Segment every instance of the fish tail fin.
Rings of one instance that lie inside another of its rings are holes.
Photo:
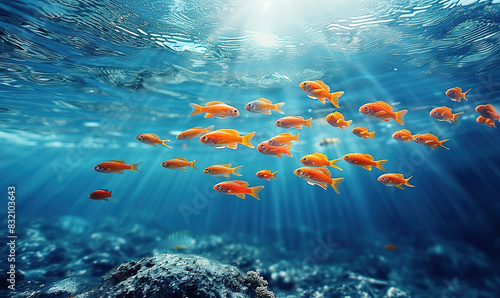
[[[281,103],[274,104],[273,107],[274,110],[281,114],[286,114],[282,111],[282,107],[286,104],[283,102],[279,102]]]
[[[495,129],[496,127],[494,120],[493,122],[492,120],[492,124]]]
[[[339,190],[337,186],[339,184],[343,181],[344,178],[334,178],[336,179],[332,179],[332,183],[330,184],[332,187],[336,192],[336,193],[340,194]]]
[[[207,133],[212,131],[214,129],[215,125],[212,125],[206,128],[205,129],[205,130]]]
[[[272,172],[271,177],[274,178],[275,180],[279,180],[276,178],[276,174],[280,171],[277,171],[273,173]]]
[[[459,112],[461,113],[452,114],[452,119],[450,120],[452,120],[454,124],[456,124],[456,120],[463,114],[463,112]]]
[[[375,131],[374,132],[368,133],[368,137],[372,139],[374,139]]]
[[[446,140],[438,141],[439,146],[443,147],[444,148],[449,150],[450,149],[442,144],[446,142],[450,140],[448,139],[444,139]]]
[[[202,109],[203,107],[197,104],[191,103],[190,102],[189,106],[194,109],[193,110],[188,116],[188,117],[191,116],[198,114],[202,112]]]
[[[237,176],[242,176],[238,171],[239,167],[240,168],[244,166],[242,165],[235,167],[231,170],[233,170],[232,173]]]
[[[166,144],[166,143],[170,141],[171,140],[161,140],[161,144],[169,148],[173,148],[172,147]]]
[[[335,92],[328,95],[330,95],[329,101],[337,108],[339,108],[338,99],[346,92],[342,91],[337,91],[339,92]]]
[[[258,194],[264,187],[265,186],[255,186],[250,188],[251,192],[249,195],[250,195],[258,200],[260,200],[260,198]]]
[[[250,141],[253,136],[254,136],[255,132],[253,132],[249,134],[243,136],[242,139],[241,144],[242,144],[250,148],[255,148],[251,143]]]
[[[190,164],[190,166],[196,170],[198,169],[195,167],[195,163],[199,160],[197,159],[193,160]]]
[[[291,146],[289,144],[288,146],[284,146],[286,147],[286,151],[285,154],[290,157],[294,157],[293,156],[290,151]]]
[[[409,182],[408,182],[413,176],[408,177],[410,178],[404,179],[405,182],[403,184],[409,187],[416,187],[413,185],[409,184]]]
[[[386,171],[383,165],[389,160],[378,160],[380,161],[376,161],[376,163],[375,167],[383,171]]]
[[[140,172],[142,173],[138,168],[138,166],[142,164],[144,162],[140,161],[142,162],[138,162],[131,165],[131,170],[136,172]]]
[[[352,122],[352,120],[347,120],[349,121],[344,121],[344,126],[345,124],[346,128],[349,128],[349,126]]]
[[[404,115],[409,111],[407,110],[403,110],[396,112],[395,121],[401,125],[404,126],[404,121],[403,119]]]
[[[331,168],[332,167],[338,169],[338,170],[343,171],[339,166],[338,166],[334,164],[341,160],[341,158],[337,158],[339,159],[336,159],[328,161]]]
[[[311,126],[311,122],[313,118],[312,117],[308,119],[307,118],[305,125],[310,128],[313,128]]]
[[[302,142],[299,140],[299,133],[301,132],[297,132],[297,134],[293,136],[293,139],[291,140],[294,140],[298,142]]]
[[[472,89],[469,88],[466,92],[462,93],[461,97],[465,99],[467,101],[469,100],[464,96]]]

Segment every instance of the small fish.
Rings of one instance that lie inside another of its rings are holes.
[[[278,171],[271,173],[271,171],[266,169],[267,170],[260,170],[260,171],[256,173],[256,176],[262,179],[264,179],[270,181],[272,177],[273,178],[276,180],[279,180],[276,177],[276,173],[277,175]]]
[[[402,110],[397,112],[393,112],[392,106],[387,103],[383,101],[378,101],[376,102],[368,103],[360,107],[359,111],[373,120],[385,121],[389,121],[389,119],[393,119],[399,124],[404,126],[404,122],[403,117],[409,110]]]
[[[496,128],[496,126],[493,120],[484,117],[480,115],[476,120],[476,122],[482,124],[486,125],[490,127],[492,126]]]
[[[250,112],[255,113],[263,113],[267,115],[271,115],[271,110],[275,110],[279,113],[284,114],[284,113],[281,109],[285,104],[284,102],[276,103],[278,104],[273,104],[270,100],[263,98],[259,98],[257,99],[249,102],[245,105],[245,109]]]
[[[353,134],[354,134],[359,137],[361,137],[364,139],[369,138],[373,139],[374,137],[375,132],[368,132],[368,129],[364,127],[359,127],[352,129]]]
[[[220,129],[208,133],[202,136],[199,140],[204,144],[218,149],[226,147],[233,149],[237,149],[239,143],[250,148],[254,148],[250,141],[253,136],[254,136],[255,132],[242,136],[241,137],[237,130],[231,129]]]
[[[345,121],[344,116],[340,113],[336,111],[336,112],[328,114],[326,117],[326,120],[331,126],[343,129],[343,127],[347,127],[347,129],[352,122],[352,120]]]
[[[413,141],[419,144],[431,147],[436,150],[438,145],[444,148],[449,150],[449,148],[442,145],[443,143],[448,141],[449,139],[444,140],[440,141],[438,139],[436,136],[430,133],[427,133],[423,134],[417,134],[412,137]]]
[[[305,81],[300,83],[299,86],[303,91],[305,91],[309,98],[317,99],[323,104],[325,103],[325,99],[330,101],[336,108],[340,108],[339,107],[338,99],[346,92],[340,91],[332,93],[329,93],[330,87],[320,80],[314,81]]]
[[[259,200],[260,200],[258,193],[265,187],[263,186],[257,186],[248,188],[249,183],[245,181],[234,180],[230,181],[227,181],[216,184],[213,189],[219,192],[229,195],[234,195],[242,199],[245,199],[245,195],[247,194]]]
[[[219,165],[213,165],[208,167],[203,170],[203,173],[217,177],[229,177],[231,173],[232,174],[238,176],[242,176],[238,171],[238,169],[242,167],[242,165],[232,168],[231,169],[232,164],[221,164]]]
[[[495,120],[500,121],[500,115],[498,115],[496,111],[492,105],[491,104],[487,104],[485,105],[478,105],[475,110],[482,116],[485,118],[495,121]]]
[[[445,106],[441,106],[443,107],[437,107],[431,110],[430,114],[429,115],[439,121],[446,121],[450,123],[453,121],[454,124],[456,124],[456,120],[463,114],[463,112],[452,114],[452,109]]]
[[[340,193],[337,185],[342,182],[344,178],[332,178],[330,172],[325,165],[322,167],[301,167],[295,170],[294,174],[305,180],[308,184],[313,185],[318,185],[326,191],[328,184],[336,191],[334,192]]]
[[[468,101],[465,97],[465,96],[470,90],[470,89],[468,90],[464,93],[462,93],[462,89],[458,87],[453,88],[449,89],[448,89],[445,94],[453,101],[461,102],[461,98],[466,99],[464,100]]]
[[[144,162],[140,162],[129,165],[127,165],[125,161],[121,160],[111,160],[99,164],[94,167],[94,170],[98,172],[108,174],[112,173],[123,174],[125,170],[131,170],[137,172],[142,172],[138,170],[138,166],[142,164]]]
[[[358,153],[349,153],[351,154],[344,155],[343,158],[345,161],[351,164],[365,168],[367,170],[371,171],[373,166],[385,172],[385,168],[383,166],[387,161],[388,160],[384,160],[374,161],[374,160],[372,156],[368,154]]]
[[[303,117],[297,116],[287,116],[279,119],[275,122],[275,126],[283,128],[293,128],[302,129],[302,125],[306,125],[307,127],[311,128],[311,125],[312,117],[306,120],[305,121]]]
[[[171,140],[160,140],[159,136],[155,134],[151,133],[142,133],[144,134],[140,134],[135,138],[139,141],[143,143],[157,147],[159,143],[160,144],[163,145],[169,148],[173,148],[165,143],[167,143]]]
[[[191,247],[195,244],[195,240],[192,236],[190,231],[188,230],[180,230],[182,231],[178,231],[171,234],[167,237],[167,244],[169,249],[171,249],[181,251],[185,250]]]
[[[110,201],[107,199],[111,197],[111,191],[107,189],[99,189],[93,192],[89,195],[89,199],[95,200],[99,200]]]
[[[190,140],[194,138],[203,134],[205,134],[212,131],[214,127],[214,125],[212,125],[204,129],[201,127],[194,127],[182,132],[176,136],[176,139],[183,140]]]
[[[398,173],[388,173],[382,175],[378,177],[378,181],[387,186],[401,188],[399,189],[403,189],[403,185],[405,185],[409,187],[415,187],[407,182],[412,178],[412,176],[408,178],[405,179],[403,175]]]
[[[390,244],[386,244],[384,247],[385,250],[390,251],[394,251],[398,249],[398,246],[394,244],[388,243]]]
[[[315,152],[315,153],[303,156],[300,160],[304,165],[309,166],[314,166],[318,167],[323,166],[328,166],[333,167],[341,171],[342,171],[342,169],[336,165],[334,164],[342,159],[338,158],[340,159],[328,160],[328,159],[326,155],[318,152]]]
[[[288,155],[286,156],[292,157],[292,155],[290,152],[291,145],[290,147],[289,143],[288,145],[280,146],[274,146],[269,144],[268,141],[264,141],[266,142],[261,142],[257,147],[258,151],[266,155],[273,156],[275,156],[281,158],[283,154]]]
[[[235,117],[239,116],[239,112],[236,108],[225,103],[221,101],[213,101],[206,103],[205,107],[192,103],[188,104],[193,108],[193,112],[187,116],[192,116],[201,113],[206,113],[204,118],[210,118],[214,117],[223,119]]]
[[[268,142],[270,145],[277,146],[282,146],[287,144],[290,145],[291,145],[293,140],[294,141],[300,142],[299,137],[299,132],[295,135],[290,134],[292,133],[283,133],[275,136],[268,140]]]
[[[184,172],[186,172],[186,168],[189,167],[196,169],[195,164],[197,161],[197,159],[191,162],[184,158],[173,158],[175,159],[170,159],[163,162],[161,164],[162,167],[172,170],[180,170]]]
[[[392,136],[393,139],[400,141],[410,142],[412,140],[413,136],[412,136],[410,131],[405,129],[404,129],[394,133]]]

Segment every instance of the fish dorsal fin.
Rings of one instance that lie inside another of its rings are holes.
[[[330,89],[330,87],[324,83],[324,82],[320,80],[315,80],[317,81],[313,81],[320,85],[323,89],[325,89],[329,91]]]
[[[202,129],[202,127],[192,127],[194,128],[190,128],[193,129]]]
[[[276,136],[274,137],[290,137],[294,136],[290,133],[282,133]]]
[[[232,182],[236,183],[236,184],[246,187],[250,186],[248,185],[250,184],[246,181],[240,180],[233,180]]]
[[[113,162],[122,164],[126,164],[127,163],[123,160],[111,160],[108,162]]]
[[[215,105],[220,104],[225,104],[224,102],[220,101],[213,101],[206,103],[205,107],[206,105],[206,107]]]
[[[368,154],[361,153],[359,154],[366,158],[370,160],[373,160],[373,157],[372,156]]]
[[[273,103],[269,100],[264,98],[259,98],[256,100],[264,102],[271,104]]]
[[[216,131],[227,133],[233,135],[239,135],[239,132],[237,130],[231,129],[220,129]]]
[[[326,166],[320,166],[322,167],[318,167],[315,169],[321,172],[326,175],[331,176],[331,172],[328,170]]]
[[[318,152],[314,152],[316,153],[311,154],[317,156],[324,160],[327,160],[327,156],[324,154]]]
[[[98,189],[98,191],[104,191],[109,192],[109,189]]]
[[[189,161],[185,158],[176,158],[174,159],[185,161]]]
[[[380,105],[388,109],[392,110],[392,106],[387,103],[383,101],[379,101],[375,102],[375,103]]]
[[[157,135],[153,133],[151,133],[149,134],[155,138],[159,139],[161,138]]]
[[[220,166],[228,168],[232,167],[231,166],[231,164],[220,164]]]
[[[410,134],[411,136],[411,132],[408,130],[404,129],[400,131],[406,134]]]
[[[395,173],[393,174],[396,176],[402,178],[404,178],[404,175],[403,174]]]

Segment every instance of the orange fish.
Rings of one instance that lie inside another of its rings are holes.
[[[388,173],[382,175],[378,177],[378,181],[387,186],[401,188],[399,189],[403,189],[402,185],[405,185],[409,187],[415,187],[407,182],[412,178],[412,176],[406,179],[405,179],[403,175],[398,173]]]
[[[189,167],[196,169],[195,164],[197,161],[197,159],[191,162],[184,158],[173,158],[175,159],[170,159],[163,162],[161,164],[162,167],[172,170],[180,170],[184,172],[186,172],[186,168]]]
[[[336,111],[336,112],[328,114],[325,119],[331,126],[343,129],[343,127],[347,127],[347,129],[352,122],[352,120],[345,121],[344,116],[340,113]]]
[[[195,115],[201,113],[206,113],[204,118],[211,118],[213,117],[222,119],[235,117],[239,116],[239,112],[236,108],[229,105],[221,101],[214,101],[206,103],[205,107],[196,104],[190,103],[189,105],[193,108],[193,112],[189,116]]]
[[[364,139],[369,138],[373,139],[374,137],[375,132],[368,132],[368,129],[364,127],[359,127],[352,129],[353,134],[354,134],[359,137],[361,137]]]
[[[171,140],[160,140],[159,136],[155,134],[151,133],[142,133],[144,134],[140,134],[135,138],[139,141],[143,143],[157,147],[159,143],[160,144],[163,145],[169,148],[173,148],[165,143],[167,143]]]
[[[413,136],[412,136],[410,131],[405,129],[404,129],[394,133],[392,136],[393,139],[400,141],[410,142],[411,139],[412,141]]]
[[[233,149],[237,149],[238,143],[246,146],[252,148],[254,148],[250,141],[253,136],[254,136],[255,132],[242,136],[240,136],[238,130],[228,129],[220,129],[208,133],[202,136],[200,140],[203,144],[214,147],[218,149],[225,147]]]
[[[373,120],[385,121],[389,121],[389,119],[393,119],[399,124],[404,126],[404,122],[403,117],[409,110],[402,110],[397,112],[393,112],[392,106],[387,103],[383,101],[376,101],[378,102],[368,103],[360,107],[359,111]]]
[[[427,133],[423,134],[417,134],[412,137],[413,141],[419,144],[431,147],[436,150],[438,145],[444,148],[449,150],[450,149],[442,145],[443,143],[448,141],[449,139],[444,140],[440,141],[438,139],[436,136],[430,133]]]
[[[500,115],[497,114],[495,109],[494,108],[491,104],[488,104],[484,105],[478,105],[475,110],[482,116],[485,118],[491,119],[493,121],[495,120],[500,121]]]
[[[305,121],[303,117],[297,116],[286,116],[288,117],[283,117],[279,119],[275,122],[275,126],[283,128],[295,128],[302,129],[302,125],[306,125],[307,127],[311,128],[311,125],[312,117],[306,120]]]
[[[265,187],[263,186],[257,186],[248,188],[249,183],[245,181],[233,180],[231,181],[227,181],[216,184],[213,189],[219,192],[229,195],[234,195],[242,199],[245,199],[245,195],[247,194],[252,196],[258,200],[260,200],[258,193]]]
[[[201,135],[212,131],[214,127],[214,125],[212,125],[204,129],[201,127],[194,127],[182,132],[176,136],[176,139],[183,140],[190,140],[196,137]]]
[[[463,114],[463,112],[452,114],[452,109],[445,106],[441,106],[443,107],[437,107],[432,110],[431,109],[430,116],[438,120],[439,121],[446,121],[450,123],[453,121],[454,124],[456,124],[456,120]]]
[[[300,83],[299,86],[303,91],[305,91],[309,98],[318,99],[321,103],[325,104],[325,99],[330,101],[336,108],[339,108],[338,99],[346,92],[340,91],[332,93],[329,93],[330,87],[326,85],[323,81],[317,80],[315,81],[305,81]]]
[[[278,104],[273,104],[270,100],[263,98],[259,98],[257,99],[249,102],[245,105],[245,109],[250,112],[255,113],[263,113],[267,115],[271,115],[271,110],[275,110],[279,113],[284,114],[284,113],[281,109],[285,104],[284,102],[276,103]]]
[[[262,179],[264,179],[270,181],[272,177],[273,178],[276,180],[279,180],[276,177],[276,173],[277,175],[278,171],[271,173],[271,171],[266,169],[267,170],[262,170],[256,173],[256,176]]]
[[[384,247],[385,250],[390,251],[394,251],[398,249],[398,246],[394,244],[389,244],[391,243],[387,244]]]
[[[300,142],[299,137],[299,132],[295,135],[290,134],[292,133],[283,133],[275,136],[271,138],[268,142],[270,145],[277,146],[281,146],[286,144],[291,145],[293,140],[294,141]]]
[[[322,167],[301,167],[295,170],[294,174],[305,180],[308,184],[313,185],[318,185],[326,191],[328,184],[338,193],[340,193],[337,185],[342,182],[344,178],[332,178],[330,172],[325,165]]]
[[[326,155],[318,152],[315,152],[315,153],[303,156],[300,161],[305,165],[308,166],[318,166],[316,167],[324,166],[328,166],[336,168],[342,171],[342,169],[336,165],[334,164],[342,159],[338,158],[340,159],[328,160],[328,159]]]
[[[94,170],[98,172],[103,173],[109,174],[111,173],[124,174],[125,169],[126,170],[131,170],[137,172],[142,172],[138,170],[138,166],[142,164],[144,162],[140,162],[129,165],[127,165],[125,161],[121,160],[111,160],[99,164],[94,167]]]
[[[461,102],[461,98],[466,99],[464,100],[468,101],[465,97],[465,96],[470,90],[470,89],[468,90],[464,93],[462,93],[462,89],[458,87],[453,88],[449,89],[448,89],[445,94],[453,101]]]
[[[351,164],[365,168],[367,170],[371,171],[373,166],[385,172],[385,168],[383,166],[387,161],[388,160],[384,160],[374,161],[374,160],[372,156],[368,154],[358,153],[349,153],[351,154],[344,155],[343,158],[345,161]]]
[[[213,165],[206,168],[203,171],[204,174],[208,174],[217,177],[227,177],[231,174],[238,176],[242,176],[238,171],[238,169],[242,167],[242,165],[232,168],[231,169],[231,164],[222,164],[218,165]]]
[[[486,125],[490,127],[492,126],[496,128],[496,126],[493,120],[484,117],[480,115],[476,120],[476,122],[482,124]]]
[[[266,142],[261,142],[257,147],[258,151],[266,155],[273,156],[275,156],[281,158],[283,154],[288,155],[286,156],[292,157],[292,155],[290,152],[290,145],[278,146],[274,146],[269,144],[268,141],[264,141]]]
[[[93,192],[89,195],[89,199],[97,200],[101,200],[108,201],[108,198],[111,197],[111,191],[110,191],[106,189],[99,189]]]

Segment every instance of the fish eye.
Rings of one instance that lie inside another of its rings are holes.
[[[235,109],[235,110],[232,111],[235,113],[237,113],[239,111]]]
[[[300,175],[301,171],[302,170],[297,170],[297,174],[298,172]]]
[[[278,120],[276,123],[279,124],[282,122]]]
[[[367,107],[364,108],[366,112],[367,111],[370,109]]]
[[[206,140],[207,140],[207,137],[205,136],[201,139]]]
[[[141,135],[138,137],[141,139],[145,138]]]
[[[99,170],[99,166],[95,166],[94,169],[95,170]]]
[[[357,129],[353,129],[353,132],[357,132]]]
[[[221,186],[219,185],[217,185],[217,189],[221,190]]]
[[[345,158],[348,159],[349,159],[349,156],[346,155]]]
[[[386,180],[386,178],[384,177],[380,178],[383,180]]]
[[[306,85],[307,87],[307,83],[303,83],[305,87]]]
[[[307,158],[303,158],[304,162],[305,161],[309,160]]]
[[[252,103],[248,103],[247,106],[250,107],[252,106]]]
[[[438,112],[436,111],[433,113],[436,115],[438,115]]]
[[[418,137],[416,137],[417,142],[419,140],[421,139]]]
[[[264,148],[265,148],[265,145],[263,144],[259,147]]]

